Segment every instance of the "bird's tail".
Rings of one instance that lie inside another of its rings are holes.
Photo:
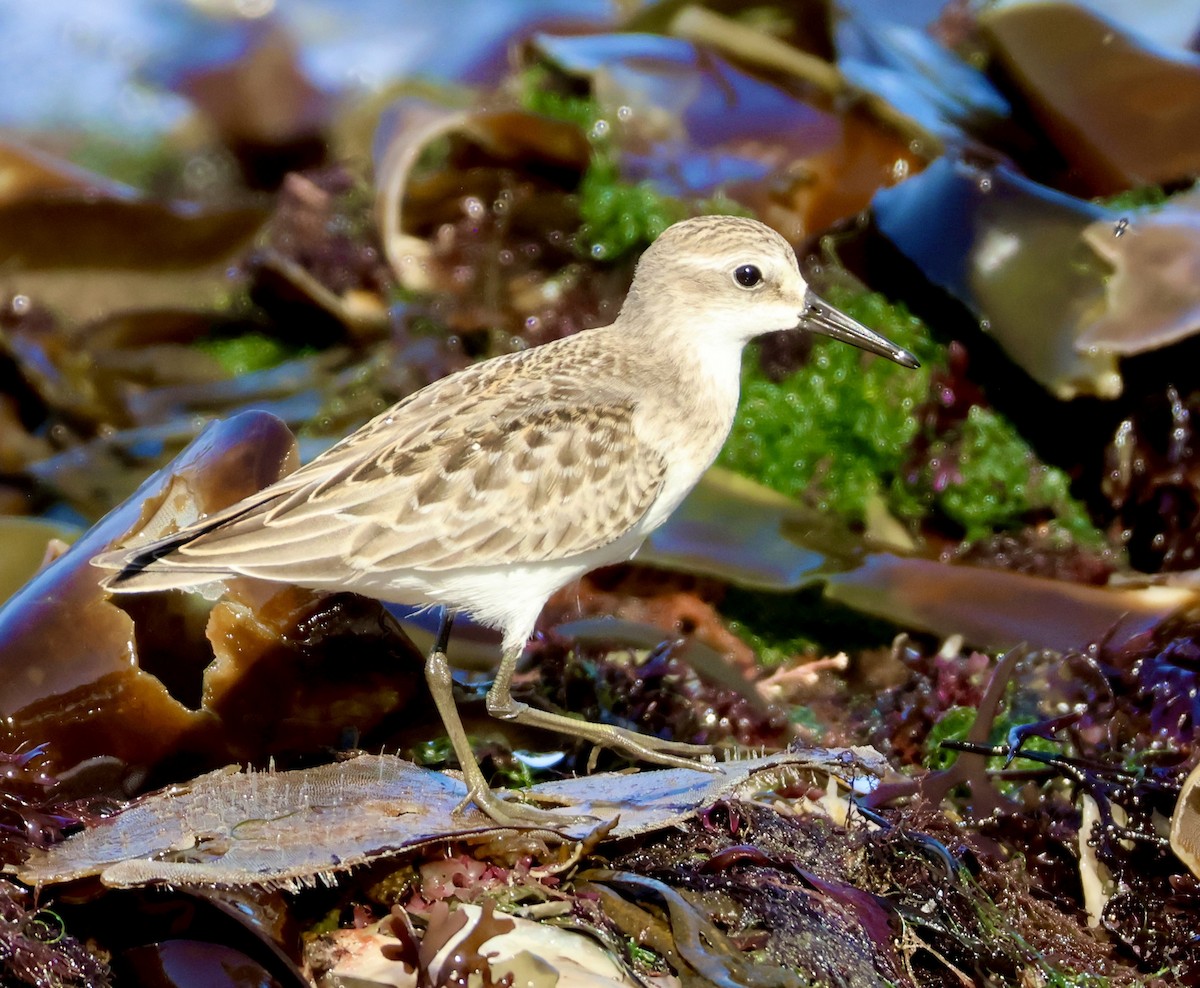
[[[99,581],[102,587],[114,593],[142,593],[191,587],[234,575],[230,569],[205,560],[187,557],[178,552],[213,531],[250,512],[262,502],[257,499],[248,503],[243,502],[177,532],[152,540],[100,553],[91,559],[91,565],[111,572]]]
[[[92,565],[112,571],[100,579],[100,586],[114,593],[144,593],[172,589],[186,588],[205,583],[230,575],[227,570],[199,567],[192,565],[180,565],[162,557],[173,550],[174,546],[164,548],[161,555],[156,547],[161,543],[154,543],[152,547],[113,550],[98,555],[91,560]],[[187,544],[181,540],[178,545]]]
[[[181,563],[170,558],[173,552],[196,537],[194,531],[185,531],[169,537],[141,545],[104,552],[92,558],[91,565],[111,571],[99,581],[102,587],[114,593],[142,593],[191,587],[229,576],[229,570],[210,567],[198,566],[190,562]]]

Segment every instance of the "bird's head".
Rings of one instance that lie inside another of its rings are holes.
[[[770,227],[751,219],[729,216],[704,216],[678,222],[667,229],[642,255],[620,321],[644,331],[672,331],[682,323],[690,334],[741,347],[753,338],[773,331],[798,328],[826,335],[915,368],[919,362],[907,351],[823,302],[809,287],[800,272],[795,252],[787,241]]]

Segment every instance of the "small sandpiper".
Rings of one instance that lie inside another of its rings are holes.
[[[463,772],[469,799],[500,825],[556,827],[570,821],[563,814],[506,798],[491,790],[476,761],[454,704],[445,647],[454,613],[462,612],[503,632],[503,657],[486,702],[492,716],[568,734],[667,766],[696,767],[712,755],[707,747],[669,741],[532,708],[514,699],[509,688],[517,663],[549,595],[594,568],[631,559],[649,533],[663,523],[717,457],[733,423],[739,397],[741,354],[748,341],[767,332],[798,327],[831,336],[913,368],[918,363],[910,353],[823,303],[809,290],[788,241],[760,222],[743,218],[710,215],[673,224],[643,253],[621,312],[611,325],[476,364],[413,393],[292,474],[252,496],[173,535],[101,554],[92,563],[113,572],[103,583],[113,593],[138,593],[185,587],[239,575],[321,590],[352,591],[390,602],[444,607],[442,628],[426,664],[426,677]]]

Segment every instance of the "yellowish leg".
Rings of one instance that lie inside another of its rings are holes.
[[[526,828],[533,827],[555,830],[581,822],[594,822],[593,818],[576,816],[544,809],[525,803],[507,800],[496,794],[487,783],[469,742],[454,700],[451,670],[445,653],[453,617],[449,611],[444,611],[436,643],[426,661],[425,672],[428,685],[462,771],[467,789],[467,802],[472,802],[498,825]]]
[[[487,696],[487,709],[490,714],[500,719],[581,738],[595,745],[615,749],[635,758],[669,766],[707,771],[720,771],[714,767],[713,749],[709,746],[665,740],[611,725],[604,725],[536,709],[514,699],[511,694],[511,683],[523,646],[506,642],[503,657],[494,682]]]

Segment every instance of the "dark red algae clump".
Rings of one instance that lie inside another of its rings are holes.
[[[38,908],[36,894],[15,883],[0,879],[0,974],[5,985],[24,984],[65,988],[104,988],[111,983],[107,966],[66,929],[62,918],[50,908]],[[20,863],[30,848],[46,848],[81,827],[92,814],[102,809],[96,801],[84,802],[62,797],[60,782],[45,772],[46,756],[44,744],[21,751],[0,753],[0,864]]]
[[[107,966],[64,929],[62,919],[53,910],[37,908],[33,903],[33,894],[13,883],[0,879],[0,971],[5,985],[55,986],[62,988],[105,988],[112,983]]]
[[[731,740],[741,745],[779,747],[787,744],[787,722],[785,713],[764,711],[736,690],[704,682],[692,667],[680,658],[677,643],[669,641],[644,656],[628,648],[574,647],[553,639],[540,643],[537,653],[541,682],[550,687],[551,702],[595,722],[615,724],[655,736],[703,744],[720,744]]]
[[[1112,513],[1112,525],[1125,542],[1132,566],[1146,572],[1191,570],[1200,565],[1197,547],[1200,541],[1200,446],[1196,441],[1194,422],[1200,411],[1200,392],[1183,395],[1171,385],[1122,422],[1105,451],[1105,479],[1102,489]]]
[[[1071,960],[1066,966],[1101,974],[1137,968],[1143,977],[1170,971],[1171,983],[1194,983],[1200,976],[1200,951],[1192,923],[1200,886],[1169,849],[1160,824],[1171,815],[1184,776],[1195,760],[1200,708],[1200,615],[1182,614],[1157,631],[1119,646],[1100,644],[1086,652],[1064,655],[1014,649],[989,669],[980,656],[928,655],[913,643],[899,652],[912,674],[908,682],[877,697],[874,739],[892,758],[913,764],[919,774],[909,781],[884,783],[868,800],[892,825],[916,826],[940,836],[952,825],[954,840],[970,847],[979,884],[1029,943],[1042,942],[1051,957],[1055,943],[1094,937],[1098,955],[1083,968]],[[1088,844],[1112,883],[1106,899],[1091,903],[1104,933],[1086,934],[1077,921],[1083,910],[1080,847]],[[935,726],[944,729],[955,708],[979,711],[966,736],[946,736],[939,753],[929,747]],[[1097,826],[1081,833],[1081,809],[1087,799],[1095,808]],[[960,807],[961,822],[953,825],[933,808],[948,802]],[[929,772],[925,766],[956,754],[951,767]]]

